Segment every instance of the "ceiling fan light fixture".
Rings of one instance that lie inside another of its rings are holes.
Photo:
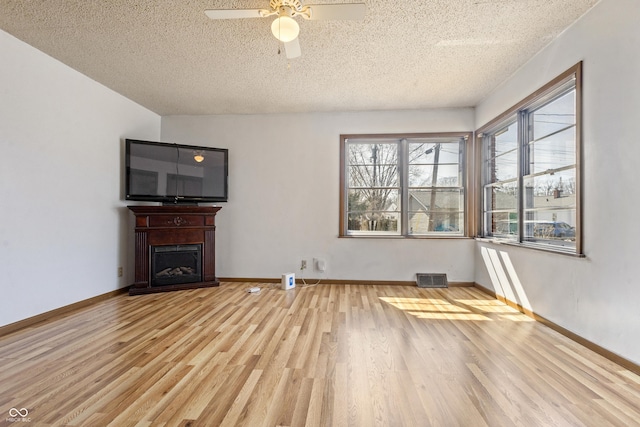
[[[296,20],[288,16],[280,16],[274,20],[271,26],[272,33],[277,39],[284,43],[290,42],[298,37],[300,28]]]

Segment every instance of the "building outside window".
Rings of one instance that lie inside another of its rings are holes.
[[[341,183],[340,236],[464,236],[465,230],[465,147],[471,135],[466,133],[445,134],[371,135],[342,135],[341,140]]]

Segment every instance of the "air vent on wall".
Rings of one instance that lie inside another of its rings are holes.
[[[448,286],[447,278],[446,274],[437,274],[417,273],[417,286],[421,288],[447,288]]]

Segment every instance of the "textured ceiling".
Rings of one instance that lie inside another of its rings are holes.
[[[302,57],[290,60],[278,52],[278,42],[269,31],[272,18],[214,21],[207,18],[203,10],[211,8],[268,8],[269,0],[0,0],[0,28],[97,81],[161,115],[238,114],[292,112],[441,108],[474,106],[599,0],[431,0],[409,1],[371,0],[308,0],[308,5],[364,1],[368,8],[364,21],[306,21],[299,17]]]

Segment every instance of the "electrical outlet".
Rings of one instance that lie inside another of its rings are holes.
[[[305,260],[301,260],[300,270],[305,270],[307,267],[307,261]]]
[[[118,277],[122,277],[123,275],[123,267],[118,267]]]

